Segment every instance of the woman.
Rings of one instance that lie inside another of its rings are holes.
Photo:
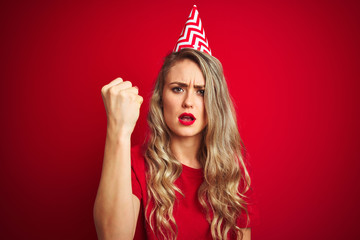
[[[145,236],[149,239],[210,239],[250,239],[250,229],[248,223],[247,193],[250,185],[250,179],[241,152],[241,141],[237,127],[236,116],[223,73],[221,64],[216,58],[197,50],[186,48],[167,56],[158,77],[151,100],[148,121],[151,134],[144,148],[130,147],[130,138],[139,114],[142,98],[138,94],[138,89],[129,82],[118,78],[102,88],[102,94],[108,118],[108,124],[103,168],[99,188],[94,207],[94,216],[99,239],[131,239],[135,236],[140,238]]]

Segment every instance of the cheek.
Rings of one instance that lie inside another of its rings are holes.
[[[173,94],[169,93],[164,93],[163,96],[163,104],[164,108],[165,108],[170,111],[173,110],[178,107],[181,101],[180,101],[179,97]]]
[[[165,112],[167,112],[171,109],[171,105],[172,105],[170,101],[169,102],[169,98],[165,95],[164,94],[163,101],[163,107]]]
[[[165,119],[166,120],[170,119],[173,114],[173,113],[176,109],[176,103],[175,99],[168,96],[169,95],[164,94],[163,97],[163,112]]]
[[[206,125],[207,123],[207,117],[205,105],[204,100],[202,100],[202,106],[201,104],[202,108],[201,109],[203,118],[205,122]]]
[[[207,115],[204,107],[203,116],[205,124],[207,124]]]
[[[201,99],[199,99],[197,104],[198,106],[198,108],[200,111],[201,112],[205,115],[206,112],[204,100],[202,97]]]

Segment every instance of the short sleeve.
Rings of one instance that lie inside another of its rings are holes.
[[[246,206],[249,219],[249,223],[247,220],[247,215],[245,211],[242,211],[240,216],[237,220],[237,226],[240,228],[248,228],[256,226],[259,224],[259,214],[257,206],[257,201],[254,192],[252,188],[250,188],[245,194],[246,197],[245,200],[247,202],[247,206]]]
[[[254,190],[252,184],[249,189],[244,193],[245,197],[244,199],[248,205],[244,206],[247,208],[247,213],[243,210],[241,214],[237,220],[237,226],[241,228],[248,228],[256,226],[259,224],[259,214],[256,193]],[[252,173],[252,169],[249,163],[249,156],[246,151],[245,153],[244,151],[244,162],[250,176],[251,180],[253,175]],[[244,179],[243,181],[242,179],[239,187],[241,192],[244,189],[245,185]],[[242,173],[244,174],[243,168],[241,166]],[[248,222],[248,218],[249,216],[249,220]]]
[[[142,198],[142,196],[140,184],[132,167],[131,171],[132,191],[133,194],[139,198],[140,201]]]
[[[144,164],[144,159],[142,155],[141,156],[141,151],[139,146],[136,146],[131,148],[131,175],[132,193],[140,199],[141,201],[142,197],[142,191],[141,184],[144,172],[142,169]]]

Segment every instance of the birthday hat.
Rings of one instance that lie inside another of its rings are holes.
[[[200,19],[198,10],[196,5],[194,5],[177,42],[175,47],[174,48],[173,52],[177,52],[181,50],[183,48],[192,48],[206,53],[210,55],[212,55],[211,50],[208,44],[208,43],[202,23],[201,19]]]

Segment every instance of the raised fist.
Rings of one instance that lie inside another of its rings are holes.
[[[138,90],[137,86],[133,87],[131,81],[124,81],[120,78],[117,78],[108,84],[102,87],[101,92],[104,103],[107,116],[107,120],[108,128],[110,127],[112,131],[115,131],[115,134],[120,134],[131,135],[134,129],[136,123],[139,117],[140,107],[144,99],[138,94]]]

